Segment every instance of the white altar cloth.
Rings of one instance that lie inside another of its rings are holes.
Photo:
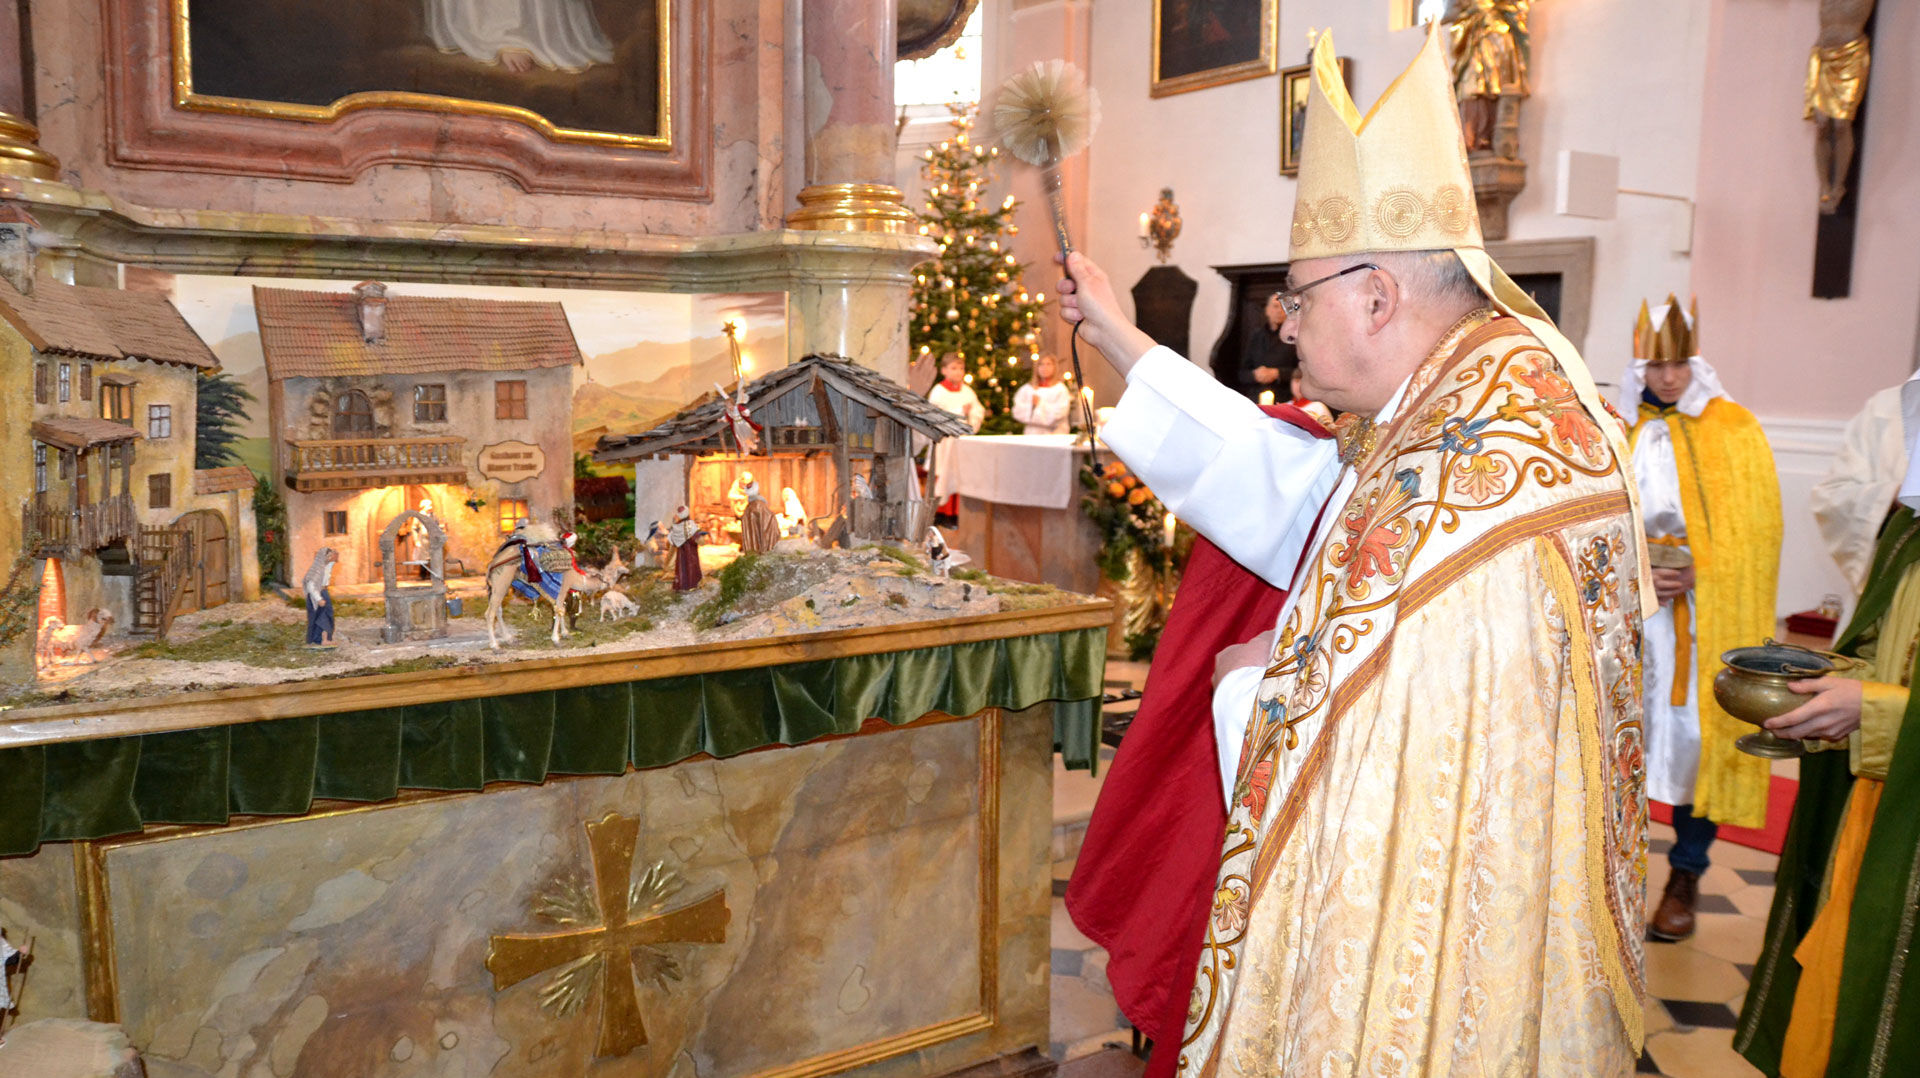
[[[1080,489],[1076,474],[1086,461],[1086,445],[1075,446],[1078,435],[1038,435],[971,436],[958,438],[954,458],[960,495],[998,504],[1064,509],[1076,504]]]

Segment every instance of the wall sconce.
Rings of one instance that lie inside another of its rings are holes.
[[[1180,233],[1182,223],[1178,208],[1173,199],[1173,191],[1171,187],[1162,189],[1159,199],[1150,212],[1141,214],[1139,238],[1143,248],[1151,247],[1156,250],[1158,262],[1164,263],[1168,262],[1173,244]]]

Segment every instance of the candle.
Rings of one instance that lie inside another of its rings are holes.
[[[1139,236],[1142,238],[1148,238],[1150,234],[1150,214],[1146,212],[1141,212],[1139,219]]]
[[[1164,519],[1164,543],[1169,549],[1174,545],[1176,524],[1176,517],[1170,512],[1166,512]]]
[[[1091,413],[1094,409],[1094,392],[1092,386],[1083,386],[1081,393],[1085,402],[1087,410]]]
[[[1266,406],[1274,404],[1275,396],[1273,390],[1262,390],[1259,395],[1259,405]]]

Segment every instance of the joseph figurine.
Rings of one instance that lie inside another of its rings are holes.
[[[1645,827],[1639,685],[1645,554],[1622,424],[1605,408],[1575,348],[1485,254],[1444,53],[1435,34],[1363,121],[1343,82],[1329,35],[1315,44],[1282,335],[1298,347],[1306,394],[1350,415],[1334,441],[1279,423],[1125,321],[1106,275],[1080,254],[1068,256],[1061,310],[1128,380],[1103,438],[1184,520],[1266,581],[1291,590],[1272,632],[1219,653],[1212,705],[1229,815],[1183,1043],[1177,1070],[1184,1075],[1412,1074],[1623,1078],[1634,1071],[1642,1036]]]

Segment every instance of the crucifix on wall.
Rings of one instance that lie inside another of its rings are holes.
[[[1862,144],[1875,0],[1820,0],[1820,31],[1810,54],[1805,91],[1805,117],[1814,124],[1814,161],[1820,186],[1818,223],[1812,293],[1817,298],[1839,298],[1849,295],[1857,202],[1848,181]]]

